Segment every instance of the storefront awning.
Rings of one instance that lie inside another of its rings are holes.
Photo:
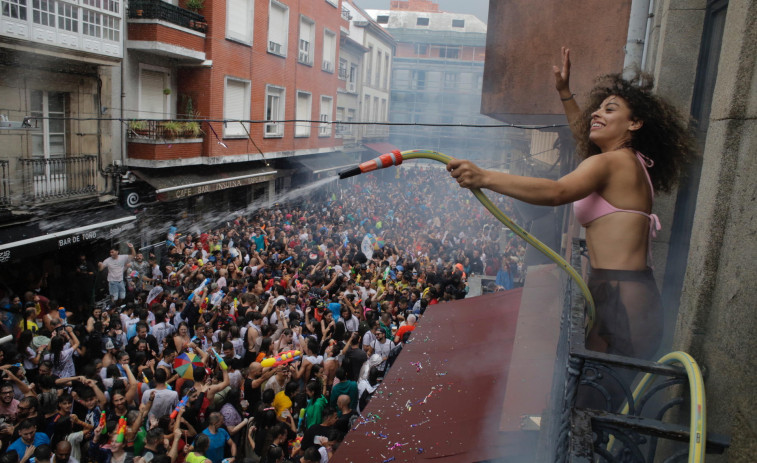
[[[355,166],[360,163],[355,156],[341,152],[335,152],[323,155],[302,156],[293,159],[313,174],[318,174],[343,169],[347,169]]]
[[[175,169],[136,169],[132,171],[137,177],[155,188],[157,199],[161,201],[169,201],[186,198],[192,196],[260,183],[267,182],[275,178],[277,171],[269,167],[243,168],[232,165],[226,166],[209,166]]]
[[[16,258],[30,256],[57,250],[98,239],[109,239],[132,227],[136,217],[118,206],[79,212],[0,229],[0,263],[8,262]]]
[[[398,148],[390,143],[384,142],[378,142],[374,143],[367,143],[363,145],[363,146],[380,154],[384,154],[389,153],[395,150],[398,150]]]
[[[524,431],[500,432],[499,426],[510,368],[523,289],[516,289],[467,299],[429,306],[392,368],[362,414],[330,461],[334,463],[386,461],[463,463],[497,460],[507,455],[514,461],[533,461],[537,433],[528,434]],[[530,457],[519,459],[518,455]]]

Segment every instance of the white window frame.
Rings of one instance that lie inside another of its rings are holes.
[[[142,63],[139,64],[138,85],[138,92],[137,97],[138,113],[144,110],[140,107],[140,103],[142,92],[142,71],[145,70],[162,73],[164,76],[164,88],[171,88],[172,79],[170,69],[165,67],[158,66]],[[151,119],[166,119],[171,118],[171,109],[173,104],[171,96],[171,93],[166,94],[164,91],[163,107],[163,111],[162,115],[150,114],[143,117],[140,113],[140,118]]]
[[[316,28],[314,20],[304,15],[300,15],[299,28],[298,53],[298,62],[309,66],[313,66],[315,51],[315,34]],[[309,37],[303,37],[303,23],[309,24],[311,28]]]
[[[305,111],[306,115],[305,119],[310,120],[312,117],[312,93],[307,91],[297,90],[296,94],[297,97],[295,103],[296,119],[304,119],[301,117],[300,104],[300,95],[308,95],[308,100],[307,111]],[[295,132],[294,136],[297,138],[311,137],[312,127],[310,123],[299,122],[295,124]]]
[[[248,45],[253,45],[254,29],[254,0],[226,0],[226,38],[230,40]],[[245,18],[246,16],[247,22],[244,35],[228,29],[231,23],[232,17],[237,17],[241,14],[243,14],[246,10]],[[246,8],[241,12],[239,8],[235,8],[232,2],[240,2],[243,1],[247,3]]]
[[[224,120],[232,120],[237,119],[246,120],[250,120],[251,94],[251,81],[246,79],[237,78],[232,76],[225,76],[224,85],[224,101],[223,116]],[[226,101],[227,88],[230,81],[243,84],[245,85],[244,92],[244,100],[248,104],[244,104],[241,117],[236,117],[236,115],[231,115],[227,113]],[[240,123],[227,123],[223,124],[223,138],[248,138],[248,133],[250,129],[250,122]]]
[[[324,27],[322,54],[322,70],[326,72],[333,73],[335,72],[335,64],[337,52],[337,37],[336,33]],[[333,37],[332,40],[333,47],[328,51],[326,45],[328,36]],[[330,53],[330,56],[327,56],[327,53]]]
[[[332,124],[327,122],[331,120],[334,106],[333,105],[333,97],[326,95],[320,95],[319,119],[321,122],[319,129],[319,137],[332,137]],[[324,107],[324,103],[327,103],[328,107],[327,108]],[[326,108],[328,112],[324,112]]]
[[[287,57],[287,53],[289,30],[289,7],[285,4],[279,2],[275,0],[270,0],[269,7],[268,23],[267,44],[266,46],[269,53],[283,57]],[[274,8],[278,8],[284,10],[284,19],[285,29],[283,32],[283,43],[279,43],[272,39],[272,29],[271,12]]]
[[[264,120],[268,121],[285,120],[285,105],[286,91],[285,87],[268,84],[266,86],[264,110]],[[284,122],[266,122],[264,125],[264,138],[282,138],[284,135]],[[276,108],[271,108],[271,114],[269,119],[269,109],[270,97],[278,97],[278,104]]]

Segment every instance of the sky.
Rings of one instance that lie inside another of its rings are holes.
[[[440,10],[447,12],[473,14],[485,23],[487,23],[488,15],[489,0],[436,0],[439,5]],[[390,0],[354,0],[362,9],[389,9]]]

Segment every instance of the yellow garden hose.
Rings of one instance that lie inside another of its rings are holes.
[[[495,205],[491,201],[479,188],[470,189],[474,195],[488,211],[494,215],[498,220],[520,237],[544,254],[570,275],[579,287],[589,305],[587,313],[587,325],[586,334],[590,331],[595,319],[595,306],[593,298],[586,284],[578,273],[558,254],[514,222]],[[363,163],[359,166],[339,174],[340,179],[347,178],[351,176],[394,165],[400,165],[404,160],[417,159],[431,159],[447,165],[453,158],[442,153],[430,150],[409,150],[401,152],[396,151],[382,155],[372,160]]]

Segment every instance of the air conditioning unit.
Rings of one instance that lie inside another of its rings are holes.
[[[324,61],[322,64],[322,70],[325,71],[329,72],[333,72],[334,68],[333,67],[333,63],[328,61]]]
[[[346,90],[351,93],[355,93],[356,91],[356,86],[355,82],[348,82],[346,86]]]
[[[269,41],[268,47],[268,51],[272,53],[279,54],[281,54],[282,45],[278,43],[271,41]]]
[[[310,61],[308,52],[302,51],[300,51],[298,56],[298,60],[300,63],[307,64],[311,64]]]
[[[265,135],[272,136],[276,135],[280,135],[279,124],[277,123],[266,123],[265,126]]]

